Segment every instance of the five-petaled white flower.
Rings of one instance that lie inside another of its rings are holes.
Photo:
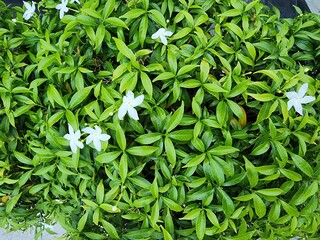
[[[311,96],[304,96],[306,93],[308,89],[308,83],[304,83],[300,88],[298,92],[293,92],[295,91],[285,93],[289,100],[287,104],[288,104],[288,110],[290,110],[292,106],[294,107],[296,112],[297,112],[301,115],[303,115],[302,103],[303,104],[309,103],[315,100],[315,97]]]
[[[81,134],[79,129],[75,133],[73,128],[69,123],[68,126],[69,133],[64,135],[64,138],[68,140],[69,140],[70,147],[73,153],[76,153],[78,146],[81,150],[84,146],[84,144],[80,141],[79,140]]]
[[[35,4],[32,0],[32,5],[31,5],[27,2],[23,1],[25,8],[26,6],[26,11],[24,12],[23,17],[25,20],[29,20],[33,15],[35,12]]]
[[[101,151],[101,141],[107,141],[110,139],[110,135],[106,134],[102,134],[102,131],[100,127],[96,125],[94,129],[90,127],[85,127],[87,128],[82,129],[82,131],[89,134],[89,135],[86,140],[86,144],[90,144],[92,142],[97,151]]]
[[[64,14],[68,12],[68,10],[69,10],[67,6],[68,2],[68,0],[62,0],[62,2],[55,7],[57,10],[60,10],[60,14],[59,15],[61,20],[63,18]]]
[[[135,120],[137,120],[139,119],[138,114],[134,107],[138,106],[139,105],[143,102],[144,98],[144,95],[141,95],[135,98],[134,99],[134,94],[132,91],[128,91],[126,96],[123,97],[123,102],[119,109],[118,114],[119,119],[122,120],[123,118],[126,114],[128,111],[129,116]]]
[[[157,32],[152,35],[151,38],[154,39],[160,38],[161,42],[165,45],[167,45],[168,42],[166,37],[169,37],[173,35],[173,32],[165,30],[164,28],[160,28]]]

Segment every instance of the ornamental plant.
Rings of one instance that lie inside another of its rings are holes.
[[[22,7],[8,7],[0,0],[0,99],[0,198],[0,226],[11,231],[36,227],[38,238],[43,230],[51,231],[49,226],[57,222],[67,231],[64,239],[244,239],[289,239],[293,237],[319,239],[320,214],[319,210],[320,138],[320,80],[320,15],[301,13],[296,19],[281,19],[277,8],[272,11],[256,0],[249,3],[238,0],[127,0],[74,0],[42,0],[37,2],[25,2]]]

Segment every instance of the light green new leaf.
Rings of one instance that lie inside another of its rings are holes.
[[[86,87],[76,92],[72,97],[69,103],[69,109],[75,108],[77,106],[85,100],[89,95],[93,86],[89,86],[91,87]]]
[[[171,210],[177,212],[179,212],[183,211],[183,208],[178,204],[174,201],[170,199],[165,197],[161,197],[163,201],[170,209]]]
[[[183,117],[184,109],[184,102],[182,102],[181,106],[178,108],[170,118],[167,128],[167,133],[172,131],[174,128],[178,126],[181,121]]]
[[[127,152],[128,153],[135,156],[146,156],[150,155],[159,149],[157,148],[159,147],[147,146],[135,146],[131,147],[126,150]]]

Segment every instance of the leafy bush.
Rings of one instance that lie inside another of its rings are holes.
[[[312,14],[302,14],[294,19],[280,19],[278,10],[273,13],[258,1],[248,3],[236,0],[154,0],[124,1],[112,0],[64,1],[43,0],[33,5],[25,3],[24,7],[9,8],[1,1],[0,33],[1,115],[0,131],[1,201],[0,226],[13,230],[36,226],[40,229],[56,221],[62,225],[71,239],[211,239],[287,239],[293,236],[319,237],[319,180],[320,167],[319,122],[320,16]]]

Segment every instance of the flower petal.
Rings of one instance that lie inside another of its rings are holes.
[[[93,144],[95,148],[97,151],[101,151],[101,143],[99,139],[97,138],[96,137],[93,141]]]
[[[97,125],[95,125],[95,133],[99,135],[103,132],[102,131],[101,128]]]
[[[296,99],[291,99],[293,100],[289,100],[287,104],[288,110],[290,110],[294,104],[295,100]]]
[[[144,95],[141,95],[137,97],[131,102],[131,104],[134,108],[135,107],[139,105],[143,102],[144,98]]]
[[[284,94],[288,97],[287,98],[291,99],[295,99],[298,95],[296,92],[292,91],[291,92],[287,92]]]
[[[129,116],[135,120],[139,120],[138,114],[136,110],[132,107],[128,107],[128,112]]]
[[[151,38],[154,39],[156,39],[160,37],[160,31],[161,33],[160,28],[158,31],[153,34],[152,34]]]
[[[94,129],[90,127],[85,127],[87,128],[83,128],[82,131],[89,134],[94,134],[95,132],[95,130]]]
[[[134,100],[134,93],[133,92],[129,90],[124,98],[126,98],[126,101],[130,101]]]
[[[302,104],[306,104],[314,101],[315,99],[315,97],[311,96],[306,96],[301,99],[300,100],[301,105]]]
[[[168,43],[168,42],[165,36],[161,35],[160,38],[161,42],[165,45],[169,44]]]
[[[295,111],[301,115],[303,115],[303,109],[301,103],[297,101],[295,101],[293,105],[295,109]]]
[[[65,134],[64,137],[66,139],[70,141],[72,138],[73,137],[69,134]]]
[[[110,135],[106,134],[101,134],[99,137],[100,140],[103,141],[107,141],[112,137]]]
[[[169,37],[173,35],[173,32],[169,31],[165,31],[164,34],[164,36],[169,36]]]
[[[94,136],[95,135],[91,134],[86,138],[86,144],[89,144],[94,141]]]
[[[127,105],[123,103],[120,107],[118,111],[118,118],[121,120],[123,120],[123,118],[126,114],[128,110],[127,109]]]
[[[71,135],[75,134],[74,133],[74,130],[71,124],[68,123],[68,130]]]
[[[303,98],[306,93],[308,89],[308,83],[306,83],[302,85],[299,90],[298,93],[299,98]]]
[[[70,141],[70,147],[72,152],[75,153],[76,153],[77,149],[77,147],[76,142],[72,141]]]

